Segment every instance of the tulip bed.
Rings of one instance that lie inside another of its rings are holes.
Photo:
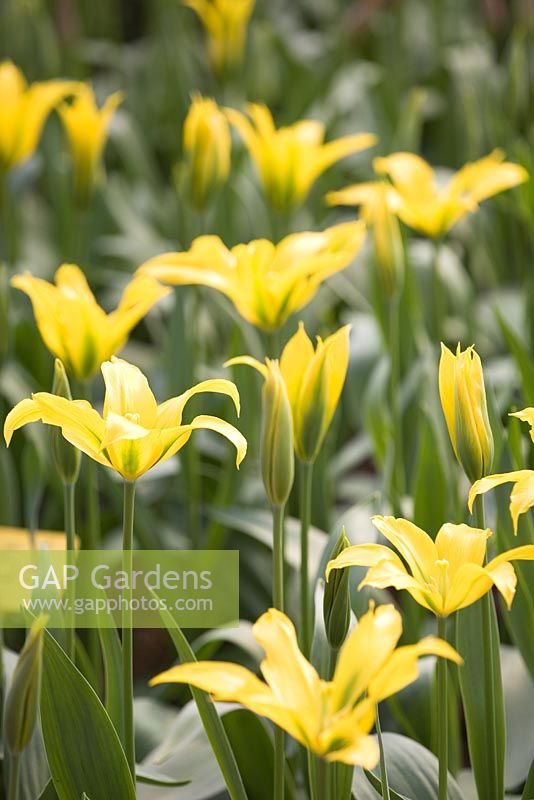
[[[163,608],[150,629],[132,625],[132,611],[123,611],[111,624],[76,628],[72,608],[61,628],[36,613],[24,627],[7,627],[0,595],[2,727],[1,796],[8,800],[377,800],[534,800],[534,283],[531,272],[534,249],[532,10],[527,2],[248,0],[6,0],[0,7],[0,403],[5,444],[0,445],[0,557],[7,564],[14,551],[65,551],[66,569],[75,567],[78,551],[119,551],[123,576],[131,577],[137,551],[239,551],[239,621],[204,629]],[[133,588],[121,583],[122,601],[132,601]]]

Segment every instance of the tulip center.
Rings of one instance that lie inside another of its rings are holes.
[[[125,419],[136,424],[139,424],[140,418],[140,414],[138,413],[128,412],[124,414]]]

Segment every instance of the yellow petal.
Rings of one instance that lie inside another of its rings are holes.
[[[487,492],[496,487],[508,482],[515,483],[511,495],[510,510],[514,526],[514,533],[517,534],[518,522],[518,517],[534,505],[534,471],[530,470],[518,470],[507,473],[496,474],[485,477],[475,482],[472,486],[469,493],[468,502],[469,510],[471,511],[476,497]]]
[[[223,365],[225,368],[237,365],[245,365],[250,366],[255,369],[265,378],[267,378],[268,370],[265,364],[250,356],[239,356],[227,360]]]
[[[322,712],[322,702],[321,681],[314,667],[308,662],[299,649],[295,629],[292,623],[286,615],[275,609],[271,609],[258,619],[253,628],[253,635],[265,651],[265,657],[260,666],[262,672],[275,697],[280,704],[294,710],[307,737],[312,740],[318,735]]]
[[[355,735],[356,731],[353,731],[354,741],[349,745],[341,749],[330,752],[325,757],[327,761],[334,762],[338,762],[358,766],[370,770],[375,768],[379,760],[379,747],[376,739],[369,736],[359,736]]]
[[[106,390],[104,405],[104,418],[111,412],[119,416],[126,417],[130,414],[135,415],[135,422],[148,429],[154,428],[157,415],[157,404],[146,378],[137,367],[119,358],[112,357],[110,361],[103,363],[101,368]]]
[[[422,657],[431,655],[451,660],[457,664],[461,663],[462,659],[453,647],[441,639],[430,636],[423,639],[414,645],[404,646],[396,649],[389,659],[369,685],[368,692],[369,698],[377,703],[397,693],[415,681],[419,676],[418,660]]]
[[[361,617],[356,627],[346,640],[340,651],[333,679],[333,687],[331,697],[331,705],[333,712],[352,706],[361,698],[369,683],[387,661],[394,649],[402,633],[402,618],[393,605],[383,605],[369,611]]]
[[[7,447],[10,444],[13,433],[20,428],[27,424],[41,420],[41,413],[39,407],[33,399],[24,399],[17,404],[8,414],[5,420],[4,427],[4,436]]]
[[[216,393],[225,395],[231,398],[234,404],[238,415],[240,411],[240,400],[239,393],[235,384],[231,381],[224,379],[209,379],[194,386],[179,396],[170,399],[159,405],[157,409],[156,426],[160,428],[173,427],[181,424],[183,410],[188,401],[194,396],[201,393]]]
[[[306,332],[303,323],[299,322],[297,331],[289,340],[285,346],[280,359],[280,369],[285,383],[289,401],[294,415],[297,408],[300,391],[304,377],[310,365],[315,353],[313,345]]]
[[[390,548],[383,545],[375,544],[369,544],[365,545],[357,545],[345,548],[336,558],[328,562],[325,575],[327,582],[333,569],[341,569],[348,568],[352,566],[373,566],[385,560],[393,562],[402,566],[402,563],[398,557]]]
[[[146,275],[138,275],[129,283],[124,292],[117,309],[108,315],[106,323],[106,334],[103,338],[101,349],[101,361],[107,360],[121,350],[126,339],[131,331],[157,302],[170,293],[170,289],[161,285],[158,281]]]
[[[511,602],[509,591],[513,582],[515,592],[515,574],[513,568],[509,565],[497,565],[491,569],[472,564],[464,564],[457,572],[447,593],[443,615],[447,616],[474,603],[493,588],[494,584],[499,590],[502,586],[506,600]]]
[[[526,408],[519,411],[511,413],[510,415],[518,418],[522,421],[524,421],[528,423],[530,427],[530,434],[533,441],[534,441],[534,408]]]
[[[360,133],[353,135],[342,137],[323,145],[320,150],[319,155],[314,166],[314,174],[317,176],[327,169],[333,164],[349,155],[360,152],[373,146],[377,143],[378,139],[374,134],[368,133]]]
[[[455,525],[451,523],[447,523],[442,526],[437,535],[435,542],[439,559],[446,560],[449,565],[449,574],[451,579],[459,568],[465,563],[472,563],[482,566],[485,558],[487,541],[492,532],[488,529],[483,530],[471,527],[465,524]]]
[[[245,457],[247,450],[247,442],[244,436],[233,426],[227,422],[215,416],[203,415],[199,415],[193,419],[193,421],[185,427],[194,430],[200,429],[211,430],[225,437],[233,444],[236,449],[236,466],[238,467]]]
[[[396,562],[389,559],[385,559],[370,568],[358,588],[361,589],[366,586],[371,586],[382,589],[392,587],[398,590],[406,590],[414,599],[420,605],[436,614],[441,614],[443,605],[442,598],[435,584],[417,579],[408,574],[400,559]]]
[[[438,558],[438,553],[435,544],[426,532],[409,521],[401,518],[376,516],[371,520],[375,526],[382,534],[399,552],[408,564],[413,576],[419,580],[427,582],[432,573],[435,562]]]
[[[101,443],[101,449],[103,450],[120,441],[132,441],[144,438],[149,435],[150,431],[138,424],[130,418],[130,420],[111,411],[106,416],[106,424],[104,436]]]
[[[466,192],[474,201],[478,203],[492,196],[529,180],[528,172],[519,165],[503,161],[504,155],[502,151],[496,150],[492,153],[477,161],[467,164],[458,171],[451,181],[451,192]]]

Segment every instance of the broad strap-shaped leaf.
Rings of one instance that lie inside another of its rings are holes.
[[[135,800],[135,790],[126,759],[117,734],[107,713],[95,692],[50,634],[46,631],[44,651],[41,706],[41,716],[44,742],[52,778],[59,800],[71,800],[82,797],[84,792],[91,798],[112,797],[116,800]]]

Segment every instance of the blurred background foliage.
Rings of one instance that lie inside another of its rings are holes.
[[[534,146],[534,7],[528,0],[259,0],[249,28],[246,65],[225,82],[218,82],[209,68],[203,31],[196,16],[177,0],[3,0],[0,6],[0,59],[11,58],[31,81],[59,77],[91,81],[100,100],[120,88],[126,97],[113,119],[106,154],[106,175],[88,212],[73,204],[67,147],[57,114],[51,115],[36,155],[9,176],[12,214],[11,268],[51,279],[58,265],[71,260],[82,266],[101,304],[110,310],[135,269],[148,257],[167,250],[186,249],[198,233],[217,233],[229,245],[264,236],[275,240],[289,231],[316,230],[354,216],[354,210],[327,208],[324,192],[373,177],[372,157],[400,150],[418,152],[445,175],[498,147],[532,174]],[[475,344],[484,362],[497,442],[496,466],[534,462],[525,431],[517,431],[512,449],[501,424],[510,408],[534,404],[534,235],[534,185],[532,181],[492,199],[456,226],[441,249],[439,266],[446,298],[445,338],[449,346]],[[317,569],[329,534],[335,542],[343,521],[352,542],[373,541],[370,513],[380,508],[389,429],[384,300],[377,289],[370,244],[347,270],[331,279],[301,315],[310,334],[329,334],[341,323],[352,322],[350,367],[342,404],[315,470],[312,548]],[[186,547],[193,539],[203,546],[240,548],[242,617],[252,621],[270,604],[270,522],[258,470],[258,405],[260,381],[246,369],[233,374],[242,394],[241,428],[249,440],[249,455],[237,475],[231,467],[233,454],[213,436],[198,436],[196,450],[151,472],[140,483],[135,535],[140,547]],[[378,146],[338,163],[318,180],[306,205],[281,219],[267,208],[253,167],[240,141],[234,140],[231,177],[207,212],[197,213],[184,201],[182,189],[182,126],[194,90],[240,108],[248,101],[267,103],[279,125],[310,117],[325,121],[328,139],[364,130],[378,134]],[[401,311],[401,401],[406,481],[405,515],[434,533],[443,521],[463,519],[465,485],[459,485],[437,395],[438,342],[422,351],[417,345],[417,326],[433,331],[432,304],[428,302],[434,253],[432,243],[403,230],[409,267]],[[262,358],[262,340],[215,291],[186,286],[175,293],[186,325],[172,326],[174,295],[158,305],[138,327],[125,349],[124,356],[144,369],[160,400],[203,378],[226,374],[221,365],[228,357],[248,351]],[[36,426],[19,435],[10,450],[0,448],[0,523],[55,529],[62,526],[61,485],[50,470],[48,434]],[[27,299],[8,289],[6,269],[2,274],[0,314],[2,366],[0,388],[3,415],[20,398],[51,387],[53,360],[39,338]],[[387,723],[431,747],[433,734],[427,723],[431,676],[409,690],[416,698],[399,697]],[[136,633],[136,671],[141,695],[146,678],[173,658],[163,632]],[[105,469],[99,478],[104,545],[119,542],[121,487]],[[503,641],[519,646],[527,670],[534,676],[534,645],[521,628],[534,598],[530,587],[527,602],[518,600],[502,627]],[[427,623],[409,598],[405,605],[407,639],[418,636]],[[505,494],[496,493],[500,540],[511,546]],[[155,746],[154,717],[139,714],[143,751]],[[298,564],[298,523],[288,519],[288,563]],[[533,752],[507,778],[510,789],[524,781]],[[461,738],[452,736],[451,764],[458,768],[464,761]],[[239,646],[252,647],[246,627],[240,639],[222,643],[223,654]],[[220,646],[204,635],[197,647],[200,654],[212,653]],[[517,565],[525,586],[534,587],[534,569]],[[368,604],[369,590],[353,596],[357,614]],[[223,413],[225,400],[209,398],[210,412]],[[194,349],[178,338],[183,329],[193,331]],[[78,518],[82,540],[85,516],[81,496]],[[283,330],[284,341],[297,327],[294,317]],[[93,384],[97,403],[103,397],[100,379]],[[185,694],[175,687],[161,693],[174,698]],[[358,569],[350,577],[355,590]]]

